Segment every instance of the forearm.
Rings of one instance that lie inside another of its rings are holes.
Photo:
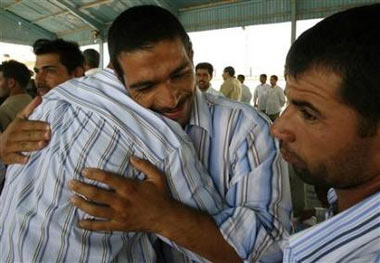
[[[195,210],[176,201],[173,201],[170,208],[169,212],[162,217],[158,226],[157,233],[173,241],[178,245],[183,247],[213,262],[240,262],[242,261],[234,250],[223,237],[212,217],[202,212]]]

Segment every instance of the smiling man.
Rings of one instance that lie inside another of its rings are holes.
[[[289,105],[272,127],[273,134],[281,140],[281,152],[286,161],[292,164],[296,172],[305,182],[317,186],[334,188],[338,198],[338,214],[314,227],[291,236],[285,245],[284,262],[379,262],[380,256],[380,109],[380,51],[379,47],[380,37],[380,4],[352,9],[329,17],[301,35],[292,46],[286,59],[286,94]]]
[[[287,168],[279,153],[278,143],[270,137],[269,123],[251,107],[197,91],[193,63],[193,53],[188,35],[175,16],[164,9],[153,6],[141,6],[128,9],[115,20],[108,35],[111,61],[123,86],[109,69],[99,75],[69,82],[46,95],[47,100],[34,116],[41,120],[52,122],[52,141],[46,149],[33,155],[25,170],[14,170],[21,192],[8,191],[8,201],[14,194],[22,204],[17,210],[25,219],[45,231],[32,233],[22,228],[22,221],[11,222],[11,215],[4,211],[4,222],[12,225],[4,236],[12,236],[14,229],[19,229],[23,235],[1,243],[8,255],[13,255],[12,247],[29,240],[32,253],[40,260],[44,256],[31,241],[38,237],[46,251],[62,251],[59,259],[80,255],[82,259],[104,258],[108,261],[119,259],[135,262],[156,261],[155,249],[163,253],[167,262],[188,260],[224,262],[255,261],[262,259],[279,261],[282,257],[278,242],[290,229],[290,198]],[[51,179],[57,188],[39,187],[46,193],[37,199],[33,191],[23,195],[28,189],[28,169],[39,170],[37,165],[48,165],[49,176],[34,178],[38,180]],[[81,213],[77,208],[68,206],[66,182],[75,179],[69,186],[79,194],[71,200],[78,208],[102,220],[81,220],[79,225],[86,229],[112,232],[111,236],[101,232],[90,232],[77,228],[76,221]],[[165,174],[140,160],[136,166],[148,176],[143,182],[130,179],[129,169],[134,172],[127,160],[132,153],[149,160]],[[87,179],[97,180],[110,186],[112,191],[92,186]],[[83,167],[100,168],[123,176],[95,170],[86,170],[85,178],[79,174]],[[60,237],[57,243],[47,243],[48,232]],[[31,216],[32,212],[42,215],[49,213],[43,222]],[[179,147],[184,142],[188,147],[174,152],[172,145]],[[53,107],[61,110],[50,117]],[[197,159],[209,172],[204,173]],[[189,141],[195,146],[195,153],[189,145]],[[140,120],[140,115],[152,117]],[[170,124],[173,131],[167,128],[166,123]],[[159,237],[167,243],[157,242]],[[48,222],[58,222],[58,227]],[[74,231],[68,232],[66,226]],[[170,192],[165,190],[166,183]],[[134,236],[134,232],[143,232]],[[29,251],[20,251],[26,255]],[[185,131],[189,137],[182,135]],[[53,160],[47,164],[46,159]]]

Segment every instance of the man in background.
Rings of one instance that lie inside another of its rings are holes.
[[[224,96],[220,92],[216,90],[212,87],[211,80],[213,76],[213,66],[209,63],[207,62],[197,63],[195,70],[196,70],[196,80],[197,86],[200,91],[212,94],[216,96]]]
[[[272,75],[270,79],[271,86],[268,90],[267,96],[266,101],[267,99],[266,105],[265,112],[272,121],[276,121],[274,120],[279,117],[281,110],[285,103],[286,102],[283,89],[277,85],[278,78],[276,75]]]
[[[58,85],[63,83],[73,78],[80,77],[84,75],[83,63],[84,59],[77,43],[63,40],[63,39],[50,40],[46,39],[38,39],[33,45],[33,50],[36,56],[36,60],[34,68],[35,76],[35,83],[38,95],[43,96]],[[37,121],[29,124],[26,120],[35,107],[41,102],[41,98],[37,96],[30,106],[17,116],[14,120],[0,136],[0,142],[6,142],[7,148],[4,144],[0,149],[0,155],[1,159],[5,164],[18,163],[25,164],[29,158],[21,152],[28,151],[36,151],[46,146],[51,135],[49,126],[45,123]],[[31,131],[34,131],[35,137],[29,135]]]
[[[99,67],[100,55],[98,51],[94,49],[87,49],[83,51],[84,61],[84,69],[85,73],[83,73],[87,76],[101,71],[101,69]]]
[[[267,94],[270,87],[270,85],[266,83],[267,79],[267,75],[265,74],[261,74],[260,76],[260,80],[261,84],[257,86],[254,92],[254,96],[253,101],[255,108],[256,106],[258,110],[265,113],[267,98]]]
[[[335,189],[337,197],[337,214],[315,226],[291,236],[284,244],[284,262],[379,262],[380,258],[380,92],[380,18],[380,4],[351,9],[328,17],[301,35],[293,44],[287,56],[285,70],[288,105],[284,112],[272,125],[272,134],[280,140],[282,155],[293,167],[302,180],[315,186]]]
[[[235,77],[235,71],[233,67],[229,66],[224,69],[222,76],[224,80],[223,84],[221,85],[220,92],[226,97],[233,100],[240,101],[242,92],[241,84],[240,83]]]
[[[245,76],[241,74],[239,74],[238,77],[237,77],[241,84],[242,90],[242,94],[241,99],[240,101],[247,104],[250,104],[251,98],[252,100],[252,95],[248,87],[244,84],[245,78]]]
[[[33,50],[36,56],[36,61],[34,69],[36,74],[35,81],[38,94],[42,96],[58,85],[68,80],[76,77],[80,77],[84,75],[84,71],[83,67],[84,59],[77,43],[63,40],[63,39],[50,40],[44,39],[38,39],[33,45]]]
[[[10,122],[16,118],[17,113],[32,101],[32,97],[26,92],[26,87],[30,79],[31,75],[28,68],[23,64],[13,60],[8,61],[4,62],[0,65],[0,96],[6,98],[4,102],[0,105],[0,134],[6,129]],[[0,192],[1,194],[3,183],[5,177],[6,167],[3,162],[0,162]],[[13,133],[12,136],[16,136]]]
[[[26,105],[32,101],[32,97],[26,92],[26,87],[30,79],[31,75],[28,68],[23,64],[13,60],[8,61],[4,62],[0,65],[0,96],[8,98],[1,104],[0,109],[0,128],[1,132],[5,130],[8,125],[16,116],[19,111],[23,109]]]

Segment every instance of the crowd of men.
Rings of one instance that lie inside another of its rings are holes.
[[[0,262],[83,262],[206,262],[379,262],[380,224],[380,90],[379,86],[380,52],[378,46],[380,35],[380,4],[351,9],[328,17],[301,35],[290,48],[285,64],[287,107],[279,117],[285,98],[282,90],[277,84],[278,76],[271,76],[270,85],[266,84],[267,76],[262,74],[253,97],[255,108],[247,104],[252,99],[244,87],[244,75],[236,79],[233,67],[225,67],[223,74],[224,82],[218,92],[210,84],[214,70],[210,63],[193,64],[193,49],[188,35],[176,17],[165,9],[156,6],[144,5],[127,9],[116,18],[108,31],[108,42],[111,62],[107,68],[86,74],[84,66],[94,64],[94,52],[80,52],[78,44],[63,40],[37,40],[32,47],[36,55],[35,82],[39,95],[10,121],[0,134],[0,159],[7,167],[4,189],[0,197]],[[309,229],[293,234],[291,219],[292,209],[288,174],[288,163],[306,183],[331,188],[336,195],[332,217]],[[24,95],[23,88],[30,78],[21,63],[7,61],[0,68],[0,91],[13,96]],[[23,73],[23,77],[8,73],[9,63]],[[86,53],[93,58],[85,63]]]

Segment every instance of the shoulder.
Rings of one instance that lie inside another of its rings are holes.
[[[229,116],[234,115],[238,117],[240,124],[246,127],[251,127],[251,128],[259,126],[262,127],[266,127],[269,125],[269,121],[264,114],[258,111],[253,107],[245,103],[240,102],[232,100],[222,97],[213,96],[210,94],[206,94],[206,101],[210,109],[210,112],[213,112],[214,118],[218,117],[225,120]]]

